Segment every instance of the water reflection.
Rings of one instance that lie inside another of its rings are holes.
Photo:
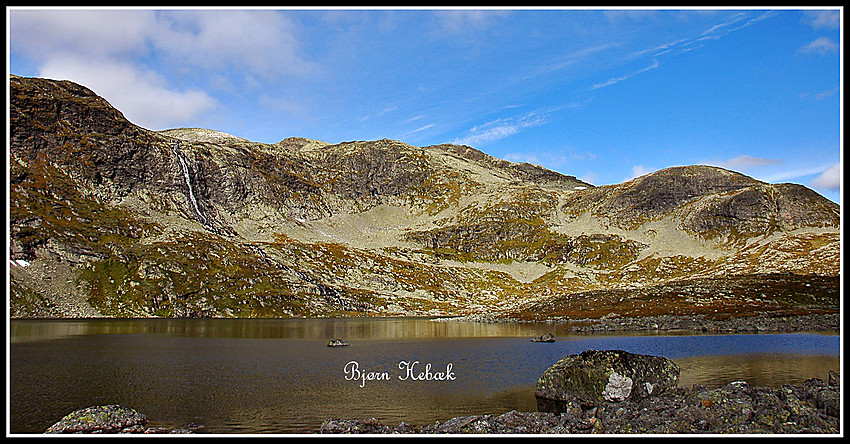
[[[389,339],[422,339],[470,337],[530,337],[550,332],[556,335],[570,335],[570,325],[561,323],[506,324],[446,321],[437,321],[425,318],[347,318],[343,319],[162,319],[96,320],[15,321],[11,322],[10,337],[11,342],[48,340],[83,335],[153,334],[208,338],[270,338],[293,339],[323,339],[341,337],[351,340],[384,338]]]
[[[687,387],[696,384],[701,384],[710,388],[717,387],[736,381],[745,381],[754,386],[776,386],[786,383],[798,383],[810,378],[818,378],[826,380],[829,370],[838,372],[840,368],[840,358],[834,355],[806,355],[757,353],[750,355],[741,354],[712,356],[699,356],[677,359],[676,363],[680,366],[680,385]]]

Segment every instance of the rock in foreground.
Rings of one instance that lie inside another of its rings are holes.
[[[588,350],[576,355],[571,355],[561,359],[544,372],[538,381],[535,393],[538,403],[538,410],[542,412],[560,413],[572,410],[578,414],[583,409],[595,407],[602,401],[623,401],[627,399],[638,400],[661,393],[676,386],[680,369],[675,363],[663,357],[634,354],[620,350]]]
[[[147,417],[133,409],[117,405],[105,405],[101,406],[93,406],[75,411],[67,415],[47,429],[44,433],[51,434],[106,434],[129,433],[192,433],[204,426],[192,425],[183,428],[171,429],[160,427],[154,427],[144,428],[148,421]]]

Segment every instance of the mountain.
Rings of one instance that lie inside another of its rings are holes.
[[[274,144],[257,143],[214,130],[190,128],[154,132],[135,125],[93,91],[72,82],[10,76],[10,156],[9,160],[10,304],[12,317],[233,317],[461,315],[482,314],[531,318],[687,313],[738,314],[751,310],[783,312],[837,311],[840,268],[840,207],[802,185],[765,183],[719,167],[697,166],[673,167],[617,185],[598,187],[535,165],[499,160],[473,148],[449,144],[419,147],[392,140],[355,141],[332,144],[293,136]],[[746,289],[749,282],[759,291],[714,291],[732,278]]]

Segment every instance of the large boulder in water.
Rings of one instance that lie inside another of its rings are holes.
[[[656,395],[676,386],[678,381],[679,369],[675,363],[665,357],[634,354],[620,350],[588,350],[576,355],[570,355],[560,360],[545,371],[538,381],[535,393],[539,411],[558,413],[567,412],[580,413],[582,409],[591,408],[605,401],[616,402],[627,400],[639,400],[652,395]]]
[[[85,408],[72,412],[47,429],[44,433],[118,433],[129,430],[137,430],[148,422],[146,416],[132,409],[118,405],[105,405]]]

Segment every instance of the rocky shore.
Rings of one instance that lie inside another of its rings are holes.
[[[719,318],[703,315],[672,315],[637,317],[613,317],[574,319],[549,319],[542,321],[553,324],[568,324],[571,331],[580,333],[588,332],[663,331],[691,331],[725,333],[772,332],[838,332],[840,328],[840,313],[814,313],[802,315],[771,313],[761,315]],[[460,321],[467,322],[496,323],[538,323],[542,320],[528,320],[484,314],[447,318],[437,318],[433,321],[444,322]]]
[[[396,426],[386,425],[375,419],[353,420],[330,419],[321,426],[319,433],[338,434],[640,434],[834,434],[840,433],[839,412],[839,388],[820,379],[811,379],[800,385],[784,385],[780,388],[753,387],[744,382],[737,382],[712,390],[699,386],[674,389],[664,395],[645,398],[639,401],[606,401],[593,408],[579,412],[522,412],[512,411],[498,415],[494,414],[459,417],[423,426],[415,426],[403,423]]]
[[[575,332],[627,331],[650,331],[654,330],[663,331],[680,330],[725,333],[770,332],[839,331],[841,318],[839,313],[824,313],[822,314],[792,315],[770,314],[720,319],[703,316],[660,316],[636,318],[613,318],[573,320],[571,330]]]
[[[686,388],[677,386],[679,370],[675,363],[662,357],[631,354],[621,350],[588,350],[580,354],[567,356],[550,367],[539,379],[535,393],[539,411],[466,416],[422,426],[401,423],[397,426],[386,425],[374,418],[362,420],[328,419],[320,428],[319,433],[334,434],[833,434],[840,433],[840,375],[829,370],[827,382],[816,377],[797,385],[785,384],[778,388],[754,387],[740,380],[712,390],[699,385]]]

